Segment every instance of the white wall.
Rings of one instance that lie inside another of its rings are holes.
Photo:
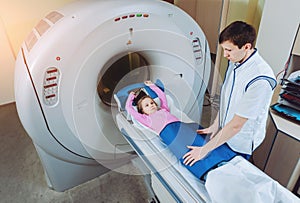
[[[67,3],[75,0],[42,0],[44,1],[36,0],[0,0],[0,105],[13,102],[15,100],[14,95],[14,89],[13,85],[14,81],[14,74],[15,58],[23,41],[31,30],[39,21],[42,18],[51,11],[62,6]]]
[[[12,48],[9,42],[5,31],[3,22],[1,18],[0,19],[0,104],[13,102],[14,100],[14,88],[13,84],[14,78],[14,69],[15,59],[13,53]]]
[[[284,67],[287,60],[289,56],[299,23],[300,23],[300,0],[265,0],[265,2],[256,45],[260,53],[271,66],[276,74],[280,72]]]

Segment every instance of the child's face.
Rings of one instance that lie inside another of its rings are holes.
[[[146,97],[148,98],[143,99],[141,103],[142,109],[143,109],[143,113],[144,113],[148,115],[153,113],[157,111],[157,106],[155,102],[154,103],[153,99]]]

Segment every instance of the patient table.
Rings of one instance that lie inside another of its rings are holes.
[[[289,191],[242,157],[238,156],[234,158],[226,164],[215,169],[209,172],[207,178],[206,182],[200,180],[196,177],[184,167],[160,139],[158,135],[128,118],[125,111],[120,110],[116,116],[117,125],[124,136],[149,170],[151,178],[150,184],[153,191],[160,202],[229,202],[267,202],[299,202],[299,199]],[[167,94],[168,104],[172,114],[176,116],[185,122],[193,122],[184,113],[179,111],[175,106],[171,98]],[[252,192],[247,194],[250,198],[245,198],[244,192]],[[229,194],[226,188],[232,189]],[[236,174],[230,174],[231,172]]]

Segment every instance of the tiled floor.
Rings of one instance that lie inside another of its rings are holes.
[[[107,202],[111,203],[116,202],[128,202],[132,203],[137,202],[147,202],[151,197],[144,182],[144,177],[139,175],[128,175],[121,173],[111,171],[92,180],[68,190],[64,192],[56,192],[49,188],[46,183],[42,166],[31,140],[24,130],[17,115],[15,103],[0,106],[0,196],[0,203],[36,203],[34,202],[42,203],[54,202],[57,203],[77,203],[81,202],[92,203]],[[210,106],[205,106],[203,110],[203,126],[209,125],[211,120],[210,116],[215,113],[215,108],[211,110]],[[122,171],[127,171],[137,170],[133,164],[128,164],[122,167]]]

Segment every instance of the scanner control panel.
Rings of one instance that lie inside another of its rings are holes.
[[[47,69],[45,73],[43,85],[43,99],[45,104],[49,106],[51,106],[55,105],[58,101],[58,85],[60,76],[60,72],[58,68],[54,67],[51,67]]]
[[[203,57],[201,44],[199,38],[195,38],[192,42],[193,49],[194,55],[196,62],[196,64],[199,64],[201,61]]]

